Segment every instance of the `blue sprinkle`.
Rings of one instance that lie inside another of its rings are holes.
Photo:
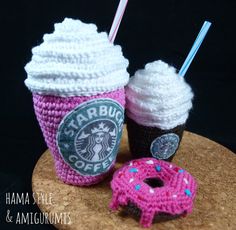
[[[157,165],[159,166],[156,166],[156,169],[159,173],[161,170],[161,166]]]
[[[181,169],[177,172],[182,173],[185,171],[182,169]]]
[[[141,186],[142,185],[137,184],[136,186],[135,184],[135,190],[140,190]]]
[[[136,168],[133,168],[129,169],[129,172],[134,172],[134,173],[138,172],[138,169]]]
[[[190,190],[189,189],[185,189],[185,194],[190,197],[191,197],[191,193],[192,194]]]

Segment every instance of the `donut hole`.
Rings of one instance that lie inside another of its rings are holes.
[[[144,183],[145,183],[151,187],[152,188],[163,187],[164,185],[164,183],[160,178],[154,177],[150,178],[146,178],[144,181]]]

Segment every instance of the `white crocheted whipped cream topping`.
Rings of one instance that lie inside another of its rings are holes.
[[[63,22],[54,24],[55,29],[52,34],[45,34],[43,38],[43,43],[32,49],[32,59],[25,67],[28,76],[25,82],[26,86],[34,93],[63,96],[87,96],[112,91],[123,87],[128,83],[129,75],[126,69],[129,63],[124,57],[120,46],[113,44],[109,42],[107,33],[104,32],[98,33],[96,25],[83,23],[79,20],[65,18]]]
[[[138,70],[130,80],[126,88],[127,104],[127,115],[132,119],[139,124],[150,127],[157,127],[164,130],[171,129],[186,122],[190,110],[192,106],[193,93],[189,85],[185,82],[184,78],[178,75],[175,68],[170,66],[162,61],[160,60],[147,64],[143,70]]]

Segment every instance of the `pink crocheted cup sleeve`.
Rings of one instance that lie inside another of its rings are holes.
[[[112,171],[120,141],[122,131],[125,101],[124,88],[110,92],[93,96],[85,96],[63,97],[33,94],[33,98],[35,113],[43,134],[45,140],[49,149],[53,156],[57,175],[64,183],[82,186],[86,186],[100,182]]]
[[[111,181],[111,186],[113,193],[112,200],[110,204],[111,209],[115,210],[120,206],[127,206],[132,205],[139,209],[141,214],[140,224],[144,227],[150,227],[154,218],[158,216],[158,214],[166,214],[174,216],[183,215],[191,212],[193,207],[193,202],[196,195],[197,184],[194,178],[185,170],[171,163],[153,158],[143,158],[131,161],[114,173],[112,183]]]

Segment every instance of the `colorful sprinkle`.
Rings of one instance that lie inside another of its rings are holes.
[[[141,163],[141,162],[138,161],[140,160],[133,160],[132,163],[138,165],[142,164]]]
[[[153,164],[155,163],[151,160],[146,161],[147,164]]]
[[[185,194],[190,197],[191,195],[191,191],[189,189],[185,189]]]
[[[129,166],[132,166],[134,164],[131,162],[130,161]]]
[[[183,179],[186,184],[188,184],[189,183],[187,179],[185,178]]]
[[[138,195],[137,198],[142,201],[146,201],[145,197],[141,196]]]
[[[153,194],[155,192],[153,191],[155,190],[151,189],[148,191]]]
[[[142,185],[137,184],[136,186],[135,184],[135,190],[140,190],[141,186]]]
[[[168,166],[171,168],[174,166],[170,165]]]
[[[118,176],[120,179],[123,175],[124,177],[124,173],[120,172]]]
[[[177,195],[175,194],[171,197],[176,198],[177,198]]]
[[[156,169],[159,173],[161,170],[161,166],[157,165],[159,166],[156,166]]]
[[[132,183],[134,180],[134,178],[131,178],[129,181],[129,183]]]
[[[130,172],[134,172],[134,173],[138,172],[138,169],[136,168],[132,168],[128,171]]]
[[[181,169],[177,172],[182,173],[185,171],[182,169]]]

